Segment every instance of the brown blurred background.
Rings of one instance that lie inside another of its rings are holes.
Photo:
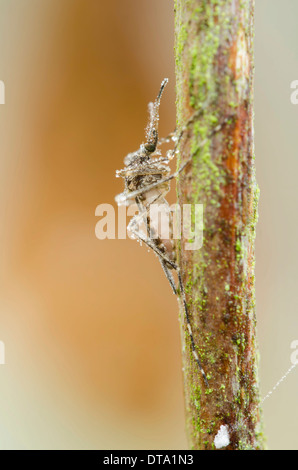
[[[95,0],[0,0],[0,78],[6,84],[6,105],[0,107],[1,168],[0,201],[1,230],[0,337],[6,348],[6,366],[0,366],[0,448],[51,449],[172,449],[185,448],[183,397],[177,305],[156,258],[132,240],[98,240],[95,236],[95,207],[101,203],[114,203],[114,196],[122,190],[122,181],[115,179],[115,170],[122,167],[123,157],[138,146],[143,139],[147,116],[147,103],[155,97],[162,79],[169,76],[170,81],[161,106],[160,134],[165,135],[175,128],[174,25],[173,0],[112,0],[106,3]],[[257,175],[261,190],[260,217],[257,233],[257,308],[261,356],[260,371],[262,396],[270,390],[290,366],[291,342],[298,338],[297,260],[298,256],[297,184],[298,160],[296,148],[298,108],[290,103],[290,82],[298,79],[298,35],[296,22],[298,4],[292,0],[258,0],[256,7],[256,34],[255,119]],[[265,430],[270,448],[298,448],[297,409],[298,373],[297,368],[264,405]]]

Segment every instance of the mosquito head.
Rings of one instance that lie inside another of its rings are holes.
[[[147,138],[147,142],[144,145],[144,150],[148,156],[154,152],[156,151],[158,140],[158,133],[156,129],[151,130],[151,134],[150,138]]]
[[[150,153],[154,152],[156,148],[156,145],[155,145],[151,143],[147,144],[145,146],[146,151]]]

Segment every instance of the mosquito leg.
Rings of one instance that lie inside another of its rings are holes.
[[[179,285],[181,292],[185,315],[187,326],[187,327],[191,341],[192,354],[196,362],[197,363],[203,377],[206,387],[209,388],[209,385],[208,380],[201,363],[196,350],[191,326],[189,314],[187,305],[185,292],[181,276],[180,269],[178,266],[177,272],[179,283]]]
[[[157,256],[161,258],[161,259],[172,267],[172,269],[177,270],[178,267],[174,262],[170,260],[168,256],[166,255],[161,251],[159,249],[151,240],[145,238],[135,230],[131,228],[131,232],[135,235],[137,239],[145,244],[155,252]]]
[[[158,147],[163,144],[166,143],[170,143],[171,141],[175,141],[175,146],[173,150],[174,151],[175,151],[185,131],[188,129],[189,125],[193,123],[196,118],[203,114],[204,109],[202,108],[193,114],[193,115],[187,122],[183,127],[179,133],[178,137],[177,135],[177,131],[176,130],[168,134],[166,137],[159,139],[157,146]]]
[[[143,238],[137,231],[133,230],[132,232],[138,239],[140,241],[147,245],[147,246],[153,250],[158,257],[162,267],[168,280],[173,291],[176,296],[177,294],[177,289],[172,275],[170,271],[167,266],[167,262],[176,272],[178,270],[178,266],[169,259],[163,252],[159,250],[159,248],[152,243],[151,240]]]
[[[169,269],[167,268],[166,263],[164,260],[159,257],[159,260],[163,269],[164,272],[169,282],[174,294],[177,295],[177,288],[176,288],[174,279]]]
[[[176,131],[169,133],[166,137],[159,139],[157,146],[158,148],[161,145],[165,144],[163,143],[168,143],[172,142],[176,135]]]
[[[204,380],[206,387],[209,388],[209,384],[205,373],[197,353],[193,336],[190,320],[186,299],[185,292],[180,272],[180,268],[174,263],[163,253],[149,240],[144,239],[138,232],[134,231],[134,235],[141,241],[143,242],[155,252],[159,258],[161,264],[164,269],[166,275],[175,294],[177,294],[177,290],[174,284],[172,276],[166,266],[166,263],[170,264],[176,271],[178,276],[179,286],[181,292],[187,327],[190,336],[191,342],[192,353],[195,360],[200,370]],[[168,276],[169,273],[170,279]]]
[[[187,326],[188,330],[191,340],[192,353],[196,362],[197,362],[207,388],[209,388],[208,380],[202,366],[195,348],[195,344],[192,331],[188,309],[187,305],[185,292],[180,272],[180,268],[176,265],[175,269],[178,276],[179,286],[181,293]],[[167,278],[175,295],[177,295],[177,289],[175,285],[173,277],[170,271],[167,266],[166,261],[169,262],[169,259],[165,260],[164,255],[159,249],[155,246],[150,241],[151,247],[159,257],[159,260]],[[163,194],[159,194],[154,200],[154,202],[161,198]],[[150,231],[149,224],[147,224],[148,230],[148,236],[150,236]],[[144,210],[142,214],[146,217],[148,213]],[[149,247],[147,240],[143,242],[145,242]],[[164,202],[166,202],[164,199],[163,197]]]
[[[176,288],[174,279],[171,273],[166,264],[165,260],[161,257],[159,252],[155,254],[157,254],[162,267],[165,274],[169,282],[174,294],[177,295],[177,290]],[[143,210],[143,209],[140,202],[137,202],[139,208],[142,212],[144,224],[145,222],[147,226],[147,233],[149,239],[150,237],[150,231],[151,233],[150,227],[148,221],[148,208],[147,210]],[[150,203],[153,204],[162,197],[162,196],[161,192],[160,194],[156,196],[154,200]],[[163,197],[163,200],[166,204],[167,202]],[[149,247],[153,249],[151,246]]]
[[[179,266],[172,262],[167,255],[162,252],[151,240],[145,238],[134,229],[131,226],[131,231],[138,239],[146,244],[150,248],[155,252],[159,259],[168,280],[170,284],[175,295],[177,295],[177,290],[175,286],[174,280],[167,266],[168,263],[176,272],[178,276],[179,286],[181,293],[187,326],[189,334],[191,339],[191,343],[192,353],[194,358],[197,363],[203,377],[205,383],[208,388],[209,386],[208,381],[206,375],[204,371],[196,350],[190,320],[186,299],[186,297]],[[140,214],[143,218],[144,213]]]
[[[144,241],[144,237],[142,235],[138,230],[139,230],[140,223],[145,225],[146,229],[146,231],[148,230],[147,225],[147,218],[145,217],[146,213],[147,213],[145,209],[143,209],[137,214],[132,218],[127,227],[127,231],[134,235],[138,240],[143,242]]]

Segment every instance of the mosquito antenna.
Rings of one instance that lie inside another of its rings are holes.
[[[156,100],[156,102],[160,102],[161,97],[164,89],[168,82],[168,78],[166,78],[162,81],[160,90]]]
[[[162,94],[165,87],[168,82],[168,80],[166,77],[162,82],[158,95],[154,103],[150,102],[148,106],[149,112],[149,121],[146,130],[146,137],[147,141],[145,145],[144,144],[145,149],[148,154],[153,153],[156,149],[157,144],[158,140],[158,130],[159,112],[159,108]]]

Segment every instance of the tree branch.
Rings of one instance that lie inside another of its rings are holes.
[[[254,0],[175,0],[175,11],[177,103],[177,125],[178,133],[201,106],[203,111],[189,125],[180,142],[180,166],[192,155],[192,163],[181,172],[178,183],[179,204],[204,204],[204,242],[200,250],[186,250],[184,242],[178,245],[178,255],[197,352],[209,381],[207,389],[191,352],[190,340],[181,306],[181,326],[188,440],[192,449],[210,449],[222,446],[226,449],[262,449],[260,426],[256,333],[254,279],[254,243],[257,214],[258,189],[255,180],[252,106],[253,100],[253,34]],[[219,439],[224,430],[227,434],[229,443]],[[213,130],[219,124],[223,125],[217,133]],[[205,146],[199,146],[206,139]]]

